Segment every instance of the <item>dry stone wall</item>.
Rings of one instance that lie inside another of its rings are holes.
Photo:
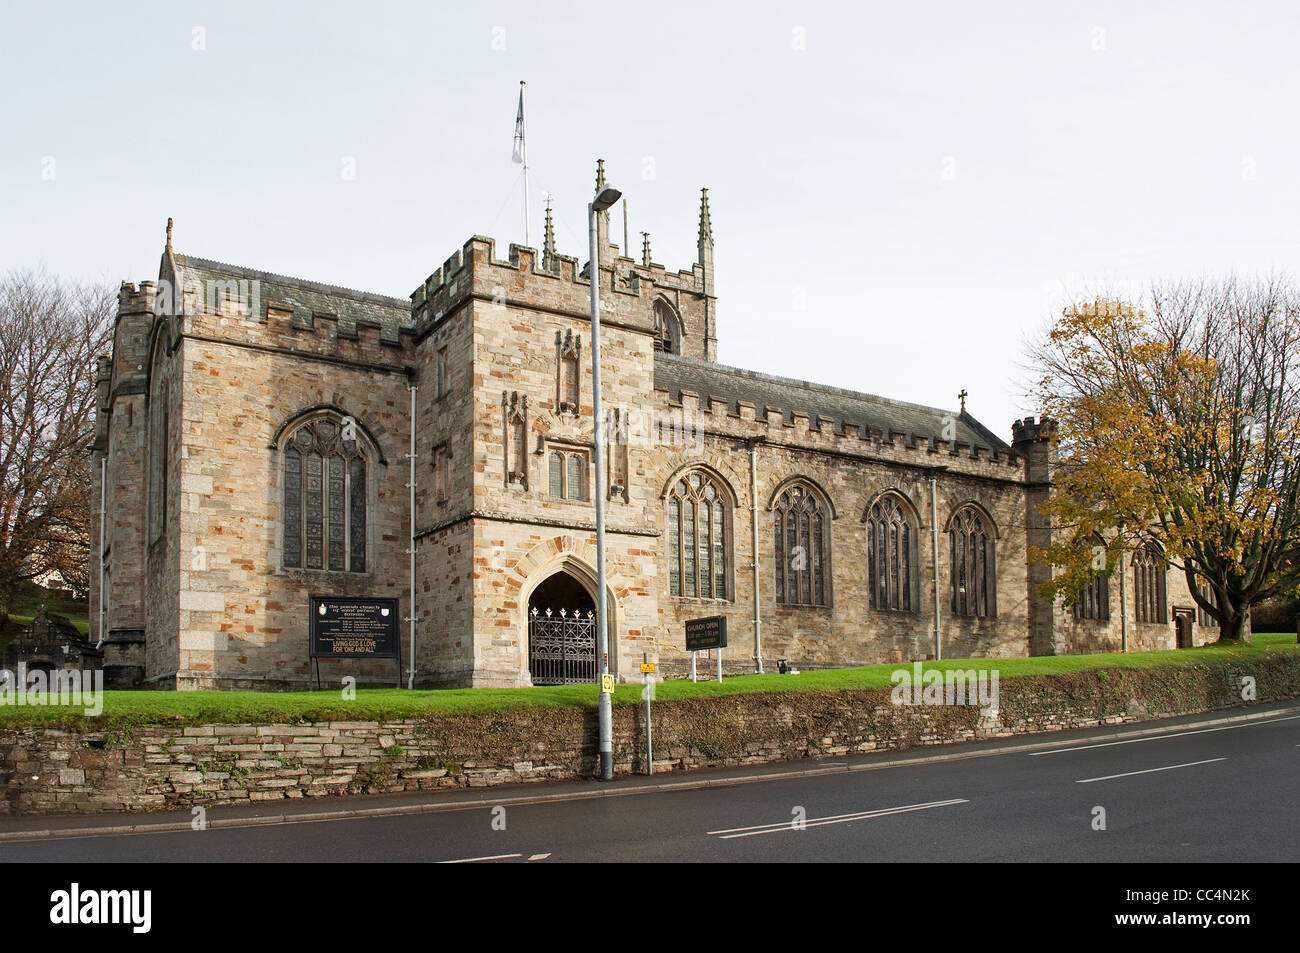
[[[597,765],[595,709],[552,706],[385,721],[336,721],[315,723],[151,726],[120,733],[29,728],[0,730],[0,777],[5,793],[0,810],[53,813],[148,810],[336,795],[480,787],[520,782],[593,777]],[[891,704],[888,690],[748,694],[656,702],[653,706],[656,772],[860,754],[1064,729],[1135,722],[1157,717],[1241,706],[1241,677],[1255,677],[1258,704],[1300,696],[1300,655],[1278,653],[1248,661],[1209,660],[1195,667],[1099,670],[1001,681],[998,717],[987,718],[974,706],[903,706]],[[617,775],[645,772],[643,708],[638,702],[614,707],[614,761]]]

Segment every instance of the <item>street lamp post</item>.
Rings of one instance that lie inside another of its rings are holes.
[[[589,204],[591,348],[593,379],[593,411],[597,573],[597,627],[601,682],[598,706],[600,780],[613,779],[612,752],[612,707],[610,695],[603,690],[604,677],[609,673],[606,588],[605,532],[604,511],[605,496],[604,451],[604,424],[601,401],[599,284],[600,280],[597,215],[614,205],[621,196],[621,191],[605,186]]]

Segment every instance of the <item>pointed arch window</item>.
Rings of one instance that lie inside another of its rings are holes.
[[[149,483],[148,498],[149,520],[149,542],[153,541],[161,535],[166,524],[169,441],[168,437],[170,417],[168,403],[168,385],[164,379],[149,397],[148,412],[148,447]],[[156,361],[154,373],[161,376],[162,362]]]
[[[681,354],[681,327],[680,322],[674,310],[666,301],[656,300],[654,304],[654,351],[672,354]]]
[[[1197,608],[1197,617],[1198,625],[1205,627],[1219,627],[1218,619],[1198,603]],[[1217,607],[1217,598],[1213,589],[1208,583],[1198,583],[1198,590],[1204,600]]]
[[[283,567],[364,573],[367,560],[366,540],[368,513],[367,489],[369,465],[352,431],[336,418],[320,418],[296,427],[283,450]]]
[[[895,492],[888,492],[873,503],[866,515],[867,563],[870,596],[869,603],[872,609],[887,611],[918,612],[920,605],[917,521],[910,505]]]
[[[775,594],[777,604],[791,606],[829,606],[829,515],[827,509],[807,485],[798,482],[784,490],[773,506]]]
[[[1109,570],[1104,569],[1093,572],[1088,582],[1077,592],[1073,608],[1073,615],[1076,620],[1091,620],[1104,621],[1109,620]],[[1104,548],[1104,541],[1099,537],[1092,537],[1091,546]]]
[[[951,610],[955,616],[970,617],[996,617],[996,564],[994,528],[986,516],[974,506],[965,506],[957,511],[950,524]]]
[[[1140,547],[1133,555],[1134,589],[1137,621],[1141,623],[1164,623],[1168,621],[1166,605],[1166,569],[1163,557],[1155,547],[1149,543]]]
[[[728,563],[731,557],[731,517],[728,494],[706,473],[694,471],[679,479],[669,491],[666,506],[669,590],[671,596],[693,598],[730,599]]]

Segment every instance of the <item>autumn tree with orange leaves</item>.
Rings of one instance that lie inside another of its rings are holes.
[[[1195,602],[1219,622],[1221,640],[1250,639],[1250,606],[1272,596],[1300,592],[1300,297],[1287,279],[1274,277],[1248,282],[1231,279],[1186,281],[1154,286],[1137,301],[1107,297],[1065,309],[1043,343],[1031,348],[1030,359],[1037,376],[1033,394],[1058,422],[1059,464],[1045,512],[1056,520],[1056,543],[1037,555],[1055,566],[1054,577],[1041,594],[1070,602],[1096,570],[1114,571],[1122,554],[1152,543],[1171,568],[1184,574]]]

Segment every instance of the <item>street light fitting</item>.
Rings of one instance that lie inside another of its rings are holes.
[[[621,198],[622,192],[611,186],[606,186],[594,199],[592,203],[594,211],[601,212],[608,210],[611,207]]]

